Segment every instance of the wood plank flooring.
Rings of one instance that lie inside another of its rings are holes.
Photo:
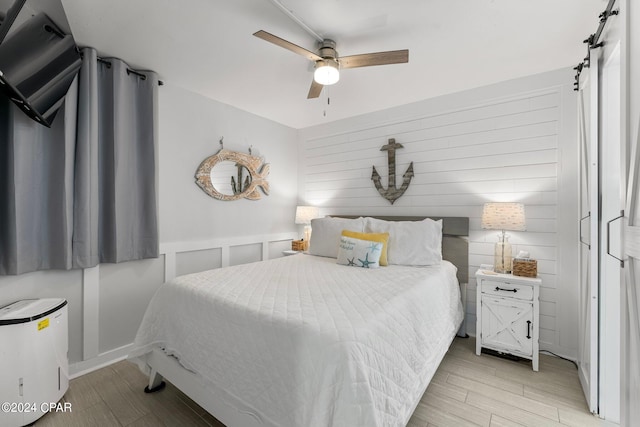
[[[564,426],[583,427],[616,425],[598,419],[589,413],[579,383],[576,369],[571,363],[551,356],[540,355],[540,372],[532,372],[530,362],[516,362],[487,355],[475,356],[475,339],[456,338],[418,406],[407,427],[448,427],[483,426],[488,427],[537,426]],[[70,381],[70,387],[63,400],[72,404],[72,413],[49,413],[36,422],[36,427],[110,427],[203,426],[224,427],[222,424],[170,384],[163,391],[152,394],[142,393],[148,379],[131,362],[123,361]]]

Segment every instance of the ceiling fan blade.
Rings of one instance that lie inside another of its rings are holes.
[[[409,52],[406,48],[405,50],[401,50],[364,54],[348,56],[339,58],[340,68],[346,69],[347,68],[352,68],[400,63],[407,63],[409,59]]]
[[[315,61],[322,60],[322,58],[316,54],[301,47],[288,41],[262,30],[260,30],[253,34],[255,36],[269,42],[303,56],[310,60]]]
[[[324,86],[323,85],[318,83],[314,80],[312,80],[312,82],[308,95],[307,99],[318,98]]]

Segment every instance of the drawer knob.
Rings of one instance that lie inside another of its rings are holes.
[[[514,292],[515,294],[517,291],[517,289],[509,289],[501,288],[497,286],[496,286],[495,290],[498,291]]]

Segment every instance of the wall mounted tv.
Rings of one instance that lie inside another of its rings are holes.
[[[0,90],[7,96],[30,117],[45,126],[50,127],[60,106],[81,65],[81,59],[60,0],[0,0]]]

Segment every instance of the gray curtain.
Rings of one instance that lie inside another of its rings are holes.
[[[153,72],[132,73],[125,63],[117,59],[99,60],[94,49],[83,49],[83,66],[50,130],[29,119],[3,96],[0,100],[0,274],[19,274],[36,270],[82,268],[94,266],[101,262],[120,262],[158,256],[158,244],[155,161],[157,142],[156,119],[158,78]]]

